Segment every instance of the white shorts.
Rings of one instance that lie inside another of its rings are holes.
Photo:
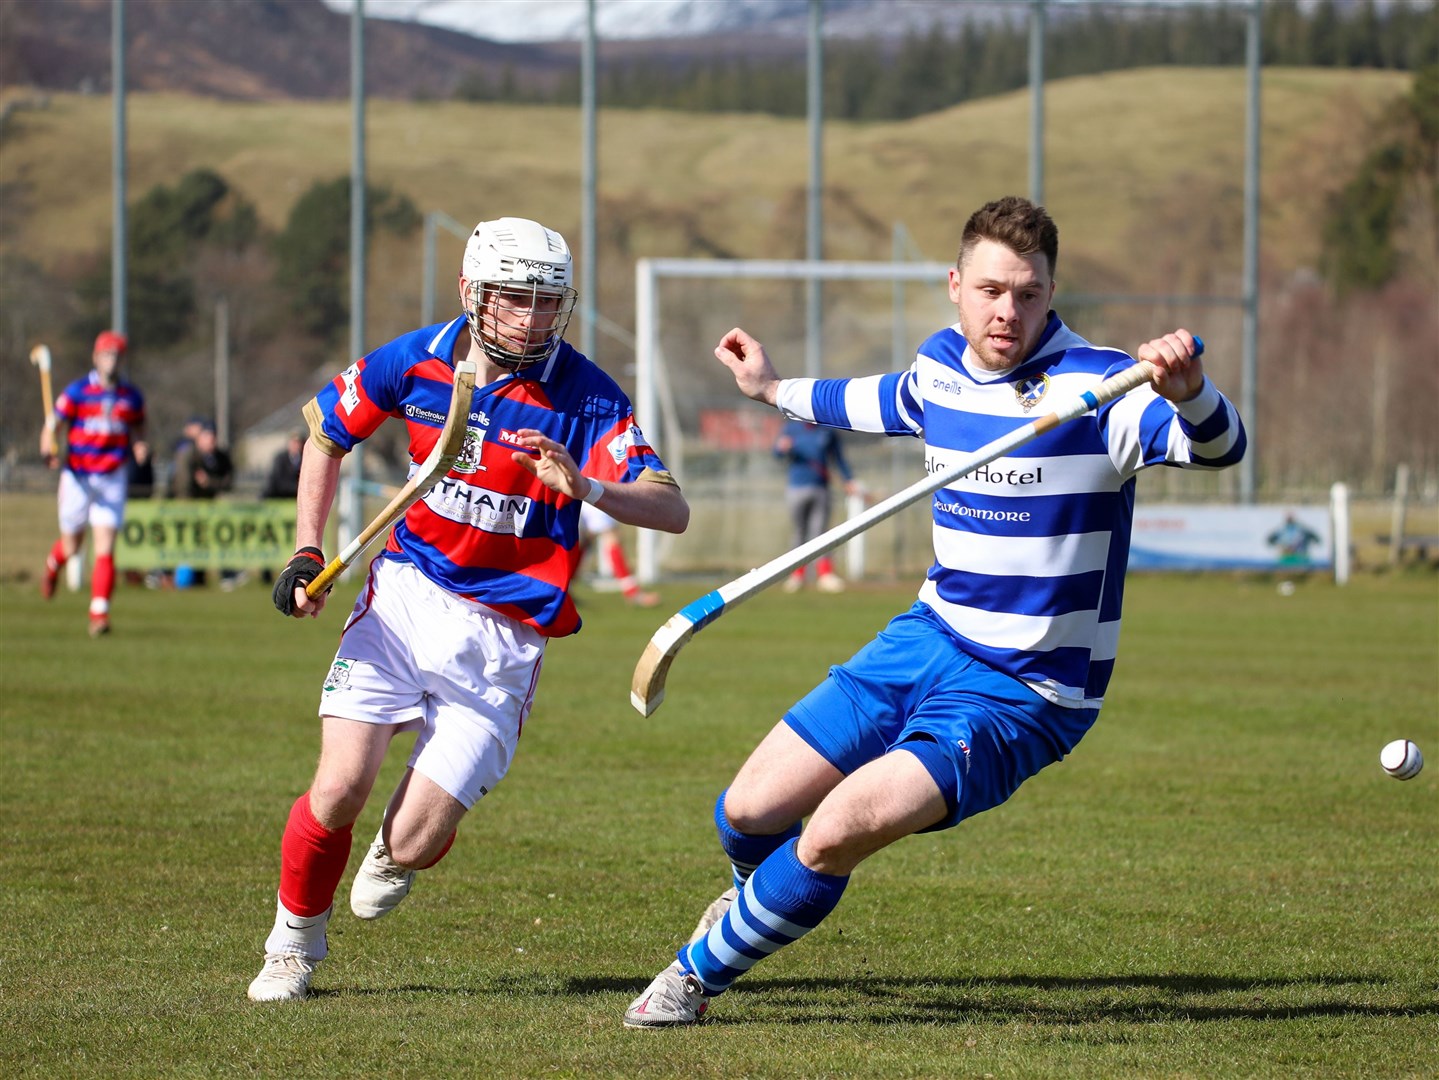
[[[323,685],[319,714],[419,732],[408,764],[469,808],[496,785],[507,772],[525,720],[531,708],[547,639],[535,629],[436,587],[411,564],[381,557],[375,560],[342,635],[337,655]]]
[[[597,506],[586,502],[581,507],[580,525],[582,536],[593,537],[616,528],[618,524],[616,520]]]
[[[103,474],[76,474],[66,469],[61,472],[58,501],[60,530],[64,533],[80,532],[86,525],[119,529],[123,522],[127,488],[127,477],[124,468]]]

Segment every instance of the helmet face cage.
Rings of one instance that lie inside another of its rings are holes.
[[[462,296],[471,334],[492,362],[512,372],[547,360],[557,348],[564,335],[579,294],[571,287],[572,261],[567,245],[559,234],[527,219],[507,218],[478,224],[467,245],[463,265],[465,284]]]
[[[501,368],[515,370],[548,360],[563,337],[577,300],[577,291],[569,287],[553,288],[534,283],[483,280],[466,283],[465,307],[471,333],[488,357]]]

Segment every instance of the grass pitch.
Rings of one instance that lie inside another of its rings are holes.
[[[947,833],[907,839],[861,867],[836,913],[815,934],[757,967],[692,1031],[632,1032],[619,1025],[623,1007],[661,966],[727,877],[708,820],[714,796],[782,710],[911,600],[913,589],[759,597],[703,633],[676,661],[661,712],[645,721],[627,706],[628,677],[651,631],[701,589],[670,588],[659,611],[633,612],[614,596],[583,592],[584,632],[554,645],[512,774],[464,823],[455,849],[391,918],[368,925],[339,912],[310,1003],[256,1007],[244,999],[273,910],[280,833],[291,802],[307,785],[319,743],[314,710],[345,606],[340,595],[320,622],[283,621],[260,588],[161,593],[123,587],[109,639],[87,639],[83,595],[41,602],[30,584],[0,586],[0,715],[10,762],[0,796],[4,875],[0,875],[0,1073],[11,1076],[1004,1076],[1432,1076],[1439,995],[1439,607],[1432,575],[1362,578],[1343,590],[1312,580],[1284,598],[1269,579],[1134,577],[1113,693],[1098,726],[1068,761],[1031,781],[1006,805]],[[1403,784],[1380,771],[1378,749],[1406,735],[1430,753],[1429,769]],[[404,759],[398,746],[356,831],[354,869]]]

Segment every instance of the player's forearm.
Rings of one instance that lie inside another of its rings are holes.
[[[801,378],[780,380],[775,405],[788,418],[801,420],[839,429],[888,434],[909,433],[908,429],[890,428],[885,421],[884,402],[894,398],[900,377],[896,374],[845,379],[823,379]]]
[[[298,484],[297,498],[296,549],[311,547],[321,548],[326,524],[338,484],[342,458],[329,456],[307,444],[303,457]]]
[[[1244,457],[1247,440],[1243,423],[1236,408],[1207,378],[1198,393],[1182,403],[1172,403],[1187,443],[1186,462],[1208,467],[1223,467],[1235,464]]]
[[[678,487],[674,484],[640,479],[632,483],[605,483],[599,507],[618,521],[639,527],[678,534],[684,532],[688,525],[690,512],[687,501]]]

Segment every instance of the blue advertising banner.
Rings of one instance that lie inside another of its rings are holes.
[[[1334,547],[1329,507],[1271,505],[1234,507],[1155,505],[1136,507],[1129,562],[1131,570],[1253,570],[1330,569],[1333,565]]]

